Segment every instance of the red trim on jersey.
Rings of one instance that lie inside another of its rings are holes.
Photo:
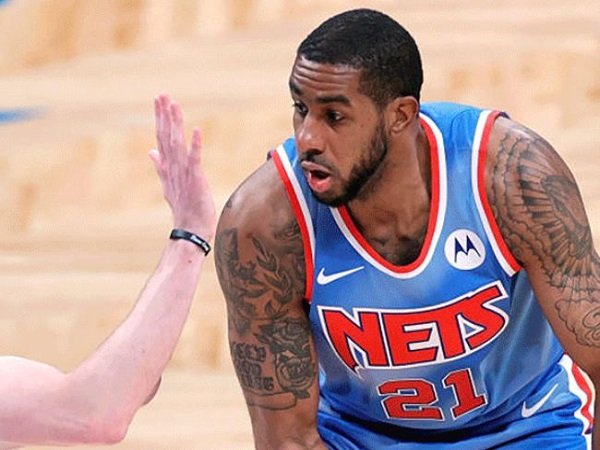
[[[502,254],[512,269],[516,272],[520,270],[521,266],[511,253],[501,234],[500,230],[493,215],[492,210],[487,197],[485,185],[485,164],[487,156],[489,140],[493,124],[500,113],[499,111],[493,111],[488,117],[484,126],[480,143],[478,159],[478,192],[481,203],[494,238]]]
[[[574,377],[575,381],[578,386],[585,394],[587,399],[585,403],[581,408],[581,413],[589,422],[588,430],[584,430],[587,432],[594,422],[594,419],[591,406],[593,396],[591,387],[587,381],[580,368],[574,363],[572,365],[572,373]]]
[[[365,251],[380,264],[389,270],[398,273],[408,273],[413,271],[421,265],[429,252],[435,229],[437,225],[440,202],[440,172],[438,148],[434,133],[429,126],[424,120],[419,120],[423,127],[430,146],[431,163],[432,173],[432,188],[429,218],[427,230],[422,248],[417,259],[409,264],[401,266],[392,264],[379,255],[366,240],[359,231],[353,221],[348,210],[344,205],[338,208],[340,215],[348,229],[353,236]]]
[[[279,155],[277,151],[271,151],[271,157],[283,183],[295,216],[301,232],[304,254],[306,274],[305,287],[305,300],[310,303],[312,298],[314,271],[312,250],[308,228],[304,215],[295,191]]]

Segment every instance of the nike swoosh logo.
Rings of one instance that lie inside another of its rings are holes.
[[[326,285],[341,278],[345,277],[361,270],[364,269],[364,266],[360,266],[351,269],[326,275],[325,273],[325,269],[322,267],[317,277],[317,283],[321,285]]]
[[[526,402],[523,402],[521,412],[522,418],[527,418],[531,416],[537,412],[548,400],[550,398],[554,391],[558,386],[556,383],[547,394],[538,401],[531,406],[532,407],[527,407]]]

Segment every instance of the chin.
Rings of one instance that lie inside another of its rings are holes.
[[[333,207],[338,207],[343,205],[347,202],[344,196],[337,196],[331,193],[315,193],[313,190],[313,195],[322,203],[328,206]]]

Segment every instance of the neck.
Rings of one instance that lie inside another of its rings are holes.
[[[366,232],[383,227],[387,228],[394,227],[399,234],[413,235],[419,230],[426,228],[430,209],[431,189],[431,166],[430,147],[423,129],[418,123],[415,131],[403,141],[392,143],[387,156],[380,168],[381,173],[375,174],[376,180],[373,186],[366,186],[357,198],[348,204],[348,209],[362,232]]]
[[[361,196],[348,204],[349,211],[356,225],[363,236],[375,251],[390,263],[397,265],[406,265],[416,260],[422,250],[429,223],[431,204],[431,168],[430,147],[423,130],[420,125],[409,145],[402,145],[390,150],[391,156],[385,162],[385,166],[375,188],[365,196]]]

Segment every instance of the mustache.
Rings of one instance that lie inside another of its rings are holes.
[[[305,162],[309,162],[317,164],[322,166],[328,169],[332,169],[331,168],[328,162],[323,158],[319,155],[315,153],[314,153],[309,152],[299,156],[299,161],[300,163]]]
[[[318,156],[314,157],[308,156],[310,157],[302,157],[299,161],[299,165],[302,166],[304,162],[317,165],[317,167],[310,169],[315,169],[320,171],[324,171],[332,175],[337,174],[337,168],[332,166],[326,161],[322,158]]]

